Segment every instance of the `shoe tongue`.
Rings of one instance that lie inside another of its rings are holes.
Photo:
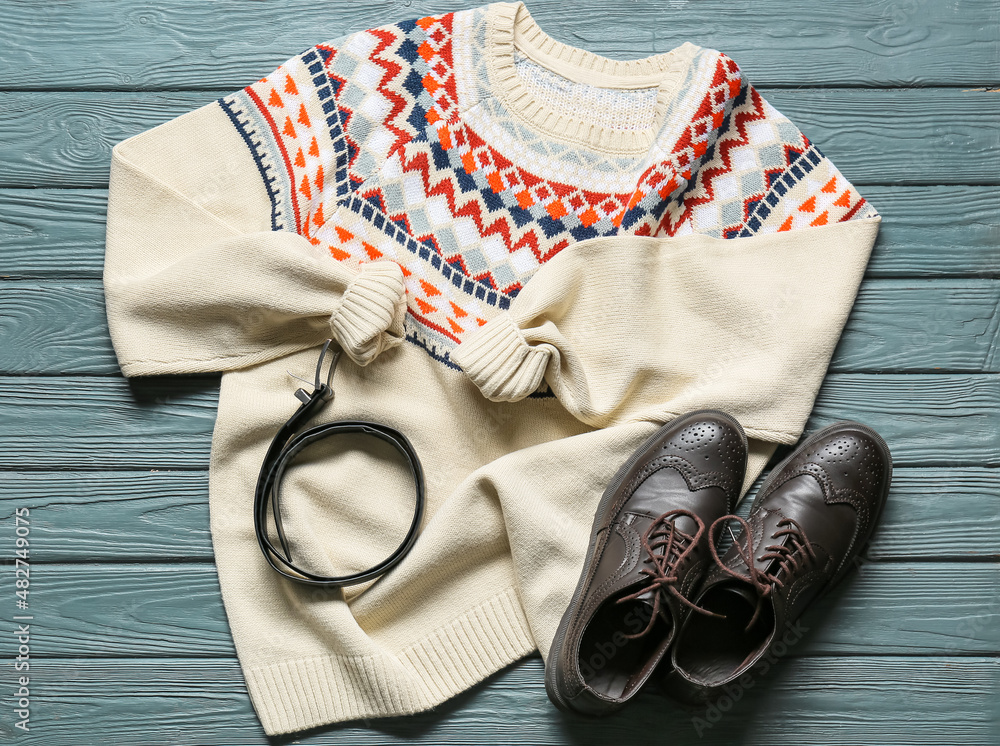
[[[681,515],[672,521],[676,530],[684,533],[689,537],[697,531],[697,525],[694,520],[687,516]],[[656,597],[660,591],[650,588],[635,598],[633,602],[645,605],[650,611],[654,608]],[[641,561],[634,571],[634,580],[645,583],[648,579],[638,571],[644,565]],[[678,551],[678,547],[683,545],[679,537],[675,537],[676,544],[673,549],[674,555]],[[666,545],[658,548],[657,554],[661,556],[669,549]],[[632,585],[632,591],[636,590],[636,586]]]
[[[649,607],[651,610],[654,606],[655,598],[657,591],[651,588],[635,598],[633,602]]]
[[[726,594],[732,599],[742,599],[752,611],[757,605],[759,596],[752,587],[742,583],[734,583],[720,588],[717,592],[721,594]]]
[[[696,535],[698,528],[697,524],[690,516],[685,515],[678,516],[672,521],[676,530],[680,531],[690,536]]]
[[[634,615],[644,628],[650,623],[656,609],[655,599],[658,591],[650,589],[635,598],[629,602],[631,605],[629,613]],[[669,611],[661,606],[658,613],[669,615]],[[661,598],[661,604],[665,602]]]

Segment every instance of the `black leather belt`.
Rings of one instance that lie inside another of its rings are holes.
[[[321,379],[323,363],[332,341],[328,339],[323,346],[317,365],[313,392],[299,388],[294,394],[303,404],[279,430],[272,442],[263,461],[254,496],[254,526],[259,545],[271,567],[282,576],[298,582],[316,586],[337,587],[359,584],[378,577],[397,564],[412,548],[423,513],[425,497],[424,479],[421,464],[411,444],[403,434],[388,426],[366,421],[345,420],[318,425],[295,435],[298,430],[319,408],[333,397],[331,382],[341,352],[335,351],[325,384]],[[286,468],[294,457],[309,445],[330,436],[343,434],[363,434],[373,436],[394,446],[407,461],[416,489],[415,509],[408,532],[394,552],[381,562],[361,572],[339,576],[318,575],[297,567],[292,560],[282,521],[279,497],[281,481]],[[279,539],[280,549],[274,546],[267,535],[267,505],[272,504],[275,531]]]

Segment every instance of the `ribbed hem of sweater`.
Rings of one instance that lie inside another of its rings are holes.
[[[331,317],[330,324],[334,334],[344,350],[354,361],[362,365],[368,364],[384,349],[399,343],[402,339],[403,317],[405,313],[405,289],[401,268],[394,262],[383,261],[363,264],[357,277],[352,280],[344,292],[341,303]]]
[[[536,647],[515,590],[510,588],[486,602],[470,610],[394,656],[318,656],[245,667],[244,674],[253,705],[267,735],[287,733],[344,721],[409,714],[433,708],[534,651]]]
[[[461,367],[487,398],[493,401],[519,401],[538,388],[542,380],[550,355],[548,349],[528,345],[519,329],[506,312],[493,318],[458,346],[452,353],[452,360]]]

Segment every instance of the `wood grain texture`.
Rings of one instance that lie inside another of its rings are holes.
[[[846,418],[863,420],[885,434],[897,462],[889,504],[860,568],[802,621],[811,629],[774,671],[753,681],[727,713],[681,709],[649,690],[621,715],[594,722],[562,715],[545,698],[540,658],[525,659],[430,713],[396,719],[356,722],[276,739],[265,738],[252,708],[232,646],[212,562],[206,471],[218,389],[217,376],[121,379],[108,341],[100,292],[111,146],[251,82],[312,44],[370,26],[481,4],[470,0],[369,0],[361,2],[130,0],[37,2],[7,0],[0,37],[0,375],[0,474],[0,545],[12,547],[12,510],[26,506],[32,510],[32,732],[14,731],[8,709],[0,718],[0,742],[49,746],[164,744],[595,744],[763,744],[996,745],[1000,740],[1000,362],[997,350],[1000,218],[1000,7],[995,0],[848,0],[833,4],[796,0],[685,0],[629,2],[526,0],[539,25],[558,40],[621,60],[650,55],[689,41],[727,52],[773,105],[799,126],[880,211],[884,218],[865,281],[808,428]],[[15,682],[9,614],[0,618],[0,703],[10,703]]]
[[[861,374],[830,374],[825,379],[806,427],[807,433],[841,420],[856,420],[874,427],[889,442],[895,465],[931,466],[1000,465],[1000,376],[993,374],[977,376],[902,374],[867,375]],[[954,439],[955,447],[947,445]]]
[[[950,0],[946,2],[870,2],[850,0],[828,5],[795,0],[778,3],[753,0],[736,4],[722,0],[611,4],[597,0],[576,0],[571,13],[558,0],[531,0],[528,6],[541,28],[558,40],[613,58],[630,59],[666,51],[685,41],[723,50],[759,81],[771,84],[877,85],[994,84],[1000,79],[996,4],[987,0]],[[237,87],[259,77],[311,45],[348,33],[405,19],[482,5],[482,1],[368,0],[363,3],[329,3],[321,6],[301,0],[277,4],[216,0],[211,5],[161,0],[152,6],[139,0],[115,0],[94,4],[81,1],[56,3],[8,2],[0,38],[10,70],[3,85],[13,88],[103,89]]]
[[[0,303],[0,335],[6,342],[0,349],[0,370],[11,374],[52,373],[83,373],[112,375],[120,373],[108,329],[101,281],[92,280],[72,283],[55,281],[46,283],[13,281],[4,283]]]
[[[772,746],[776,743],[816,746],[863,744],[995,746],[1000,729],[995,701],[1000,672],[1000,660],[988,657],[867,658],[863,657],[793,658],[779,661],[766,675],[754,678],[727,712],[683,709],[651,690],[642,692],[626,711],[596,721],[562,714],[546,700],[541,659],[533,656],[515,664],[431,712],[400,718],[347,723],[285,737],[267,739],[255,718],[236,660],[144,659],[108,660],[43,660],[32,665],[35,710],[46,725],[17,736],[16,743],[31,746],[80,746],[82,733],[102,735],[102,744],[204,744],[235,746],[291,744],[365,746],[401,744],[478,746],[521,743],[546,746],[571,743],[579,746],[697,744],[708,746]],[[4,660],[0,694],[12,693],[11,661]],[[0,736],[14,737],[10,717],[0,721]]]
[[[206,469],[217,406],[218,377],[144,377],[134,379],[54,376],[50,377],[0,377],[0,469]],[[874,427],[886,438],[898,466],[1000,466],[1000,375],[914,374],[829,374],[822,388],[807,427],[809,431],[841,419],[855,419]]]
[[[210,443],[216,415],[219,385],[218,377],[166,377],[114,378],[103,379],[63,377],[29,378],[0,378],[0,451],[10,444],[6,459],[0,454],[0,468],[131,468],[129,464],[149,468],[207,468]]]
[[[1000,280],[890,280],[871,280],[864,282],[831,364],[831,370],[842,372],[897,372],[939,370],[954,372],[995,372],[1000,370]],[[101,282],[95,281],[9,281],[0,297],[0,334],[6,342],[0,348],[0,374],[80,374],[119,375],[119,368],[109,337]]]
[[[856,186],[968,184],[997,185],[1000,181],[1000,91],[937,89],[768,89],[761,93],[808,136]],[[111,148],[118,142],[208,103],[231,89],[193,92],[0,92],[0,141],[13,144],[0,152],[0,187],[107,187]]]
[[[874,371],[893,372],[932,370],[949,371],[994,372],[1000,370],[997,350],[1000,345],[1000,281],[996,280],[871,280],[863,282],[829,369],[840,372]]]
[[[32,657],[109,656],[229,657],[235,655],[219,590],[216,569],[210,564],[44,564],[31,567],[31,614],[41,622],[31,640]],[[807,633],[791,655],[832,654],[856,655],[919,654],[1000,654],[1000,563],[966,563],[901,564],[868,562],[803,615],[802,626]],[[17,654],[16,621],[0,617],[0,653],[7,660]]]
[[[873,560],[918,558],[957,559],[989,558],[1000,559],[1000,470],[975,468],[897,468],[893,472],[890,497],[870,546],[864,556]],[[744,511],[749,511],[750,501],[744,501]]]
[[[107,200],[107,189],[13,189],[0,191],[0,279],[17,278],[81,277],[98,279],[102,276],[105,247]]]
[[[867,272],[869,278],[898,277],[1000,277],[1000,188],[968,186],[889,187],[873,185],[865,188],[866,195],[884,217]],[[27,279],[60,278],[100,278],[103,269],[107,192],[103,189],[0,189],[0,278]]]
[[[810,90],[764,90],[766,99],[793,122],[855,185],[876,184],[997,184],[1000,172],[1000,90],[943,89],[925,90],[848,90],[824,89]],[[842,125],[841,115],[850,112],[850,125]]]
[[[915,276],[967,276],[1000,277],[1000,189],[993,187],[937,186],[921,187],[890,187],[873,185],[865,189],[867,197],[883,216],[878,238],[867,271],[870,277]]]
[[[14,544],[13,514],[16,508],[29,507],[32,527],[31,559],[33,563],[124,561],[164,561],[211,562],[214,556],[209,530],[209,506],[207,471],[180,471],[60,472],[0,472],[0,546]],[[895,468],[891,493],[881,522],[864,557],[871,560],[1000,560],[1000,470],[971,467],[953,468],[904,468]],[[752,492],[741,504],[741,512],[746,514],[752,502]]]
[[[208,471],[76,472],[64,471],[0,472],[0,541],[13,546],[15,509],[26,507],[31,511],[31,562],[119,561],[140,559],[146,561],[211,561],[214,556],[209,527]],[[995,550],[1000,554],[999,538]]]

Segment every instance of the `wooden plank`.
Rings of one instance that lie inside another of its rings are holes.
[[[169,376],[132,378],[52,377],[0,377],[0,469],[20,470],[85,469],[206,469],[217,406],[218,378]],[[889,442],[897,466],[1000,466],[1000,376],[993,374],[969,375],[935,374],[830,374],[822,387],[808,429],[813,429],[839,419],[855,419],[875,427]]]
[[[871,280],[863,282],[829,369],[840,372],[881,371],[886,372],[915,372],[923,370],[994,372],[1000,370],[997,351],[1000,346],[1000,281],[996,280]]]
[[[963,277],[1000,277],[1000,260],[996,254],[1000,239],[1000,188],[969,186],[894,187],[866,186],[865,195],[884,217],[867,273],[870,278],[940,276]],[[0,278],[29,279],[52,278],[100,278],[103,267],[107,194],[105,189],[0,189]]]
[[[944,89],[924,90],[854,90],[821,89],[813,91],[795,90],[773,90],[763,92],[768,101],[792,121],[855,185],[874,184],[996,184],[1000,173],[1000,91]]]
[[[107,189],[0,189],[0,279],[25,277],[30,278],[68,277],[101,278],[105,248]]]
[[[931,466],[1000,465],[1000,376],[993,374],[977,376],[902,374],[830,374],[825,379],[806,427],[807,434],[839,420],[856,420],[875,427],[890,445],[895,465]],[[950,444],[953,438],[963,444],[954,449]]]
[[[8,472],[0,474],[4,489],[0,496],[0,545],[13,546],[14,510],[29,507],[32,527],[31,554],[32,563],[183,560],[210,562],[214,558],[209,529],[209,507],[207,471],[138,472]],[[873,560],[971,560],[1000,559],[1000,470],[977,468],[902,468],[895,469],[891,495],[879,527],[864,557]],[[748,497],[740,506],[745,513],[752,502]]]
[[[941,186],[921,187],[890,187],[873,185],[865,188],[865,195],[883,216],[878,238],[867,271],[869,277],[909,276],[965,276],[1000,277],[1000,189],[993,187]]]
[[[59,564],[36,564],[31,567],[30,613],[41,622],[31,645],[32,657],[111,656],[227,657],[235,655],[214,567],[210,564]],[[1000,565],[993,563],[904,563],[865,563],[803,617],[802,624],[807,633],[792,655],[832,654],[855,655],[1000,653]],[[8,617],[0,619],[0,652],[7,660],[17,652],[16,623]]]
[[[764,96],[803,130],[855,185],[1000,184],[1000,130],[995,126],[1000,114],[1000,94],[992,91],[935,88],[874,90],[856,89],[764,89]],[[0,153],[0,187],[106,187],[111,148],[115,143],[210,102],[230,90],[192,92],[14,92],[0,93],[0,140],[15,144]]]
[[[1000,558],[1000,470],[973,468],[904,468],[894,468],[890,497],[878,528],[864,557],[871,560]],[[741,507],[747,513],[752,501],[746,499]]]
[[[1000,280],[868,280],[864,282],[833,359],[830,370],[845,372],[917,372],[936,369],[952,372],[997,372],[1000,368],[997,350],[1000,345]],[[120,370],[110,341],[101,283],[95,280],[67,281],[9,281],[0,297],[0,331],[6,342],[0,349],[0,372],[7,374],[81,374],[118,375]]]
[[[107,186],[111,151],[114,144],[214,100],[222,91],[174,93],[0,93],[0,141],[12,144],[0,153],[0,186],[31,187],[47,186],[52,187]]]
[[[32,282],[12,281],[4,283],[0,303],[0,333],[6,342],[0,349],[0,370],[11,374],[52,373],[69,373],[115,375],[120,373],[108,330],[102,284],[96,280],[71,282]]]
[[[211,561],[214,555],[209,528],[208,471],[79,472],[42,471],[37,472],[9,472],[0,474],[4,488],[0,495],[0,540],[13,547],[15,510],[24,506],[30,510],[31,531],[31,562],[81,561],[162,560]],[[968,501],[975,505],[985,505],[984,501]],[[999,538],[996,552],[1000,554]]]
[[[236,660],[160,659],[94,660],[55,659],[32,662],[32,730],[25,735],[13,730],[10,716],[0,723],[0,733],[25,746],[79,746],[81,733],[127,734],[129,743],[211,743],[215,746],[266,746],[270,743],[379,745],[402,744],[479,746],[489,744],[552,746],[559,744],[661,746],[665,743],[741,746],[864,744],[995,746],[997,733],[996,694],[1000,661],[987,657],[866,658],[862,657],[797,658],[779,661],[766,675],[757,674],[727,712],[682,708],[649,687],[622,713],[596,720],[560,714],[545,697],[542,659],[530,656],[430,712],[405,717],[346,723],[269,741],[255,716]],[[0,691],[8,702],[16,686],[12,660],[4,660]]]
[[[1000,65],[997,5],[987,0],[953,0],[949,2],[877,3],[847,0],[832,6],[800,0],[787,0],[779,5],[758,0],[735,5],[725,0],[701,0],[694,2],[609,4],[600,0],[577,0],[572,14],[557,0],[533,0],[529,7],[539,26],[558,40],[613,58],[629,59],[664,52],[686,40],[725,51],[761,82],[772,84],[879,85],[996,84]],[[0,37],[9,73],[3,85],[13,88],[66,88],[95,89],[237,87],[255,79],[309,46],[353,31],[470,6],[450,0],[409,0],[405,3],[371,0],[362,4],[330,3],[321,6],[301,0],[273,4],[217,0],[209,5],[160,0],[154,8],[137,0],[114,0],[105,2],[9,3]]]
[[[55,377],[31,378],[0,378],[0,448],[13,447],[0,457],[0,468],[30,469],[97,468],[190,468],[207,469],[210,445],[217,410],[219,376],[194,377],[166,376],[131,379]]]

